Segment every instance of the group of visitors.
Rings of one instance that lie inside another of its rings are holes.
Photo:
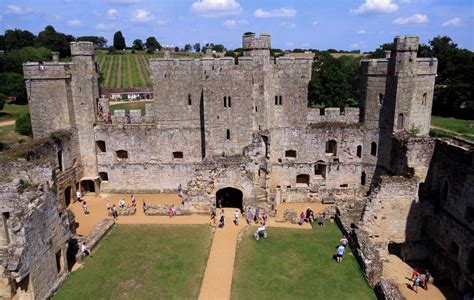
[[[254,222],[261,225],[266,226],[268,217],[265,211],[260,216],[260,210],[257,206],[254,211],[250,205],[247,210],[246,217],[247,224],[251,225],[253,221]],[[224,209],[221,208],[218,227],[223,229],[225,222]],[[215,225],[217,217],[217,208],[214,204],[211,208],[211,220]],[[240,210],[235,208],[234,212],[234,216],[233,221],[236,226],[239,225]]]
[[[300,213],[299,218],[298,224],[301,225],[302,225],[306,222],[311,224],[312,225],[314,224],[315,220],[315,215],[313,210],[309,207],[308,207],[305,213],[304,211]],[[317,223],[321,226],[324,226],[326,222],[326,212],[322,212],[319,217],[319,222]]]
[[[418,292],[418,288],[422,282],[422,287],[426,290],[428,290],[428,286],[431,278],[431,275],[428,270],[425,270],[425,273],[423,279],[421,278],[421,274],[418,272],[416,268],[413,271],[412,275],[410,280],[413,282],[411,287],[413,291],[415,291],[416,294]]]
[[[255,223],[256,224],[261,224],[264,226],[266,226],[268,217],[265,211],[260,216],[260,208],[258,207],[257,206],[254,210],[250,205],[247,209],[247,224],[250,226],[253,220]]]
[[[175,215],[176,217],[176,208],[174,204],[167,207],[167,213],[170,218],[174,217]]]

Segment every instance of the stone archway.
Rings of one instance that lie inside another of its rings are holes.
[[[237,208],[241,210],[242,213],[243,209],[243,192],[238,189],[230,187],[226,187],[221,189],[216,192],[216,206],[219,207],[219,203],[221,203],[223,208],[228,207]]]

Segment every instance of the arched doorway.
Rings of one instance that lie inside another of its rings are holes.
[[[219,207],[219,203],[221,200],[222,206],[223,207],[228,207],[237,208],[243,211],[243,193],[239,190],[234,188],[229,187],[218,190],[216,194],[216,206]]]

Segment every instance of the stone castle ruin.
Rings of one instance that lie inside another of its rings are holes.
[[[40,298],[50,295],[66,276],[68,244],[74,233],[73,218],[67,208],[77,191],[117,193],[155,193],[176,191],[180,183],[184,187],[183,208],[194,213],[208,213],[215,201],[222,198],[224,205],[244,209],[248,206],[259,207],[272,214],[277,204],[285,202],[315,202],[332,203],[338,223],[351,235],[351,243],[371,286],[386,295],[395,293],[389,281],[382,277],[383,261],[392,253],[408,260],[428,260],[461,291],[474,283],[474,167],[473,145],[462,141],[429,138],[429,132],[437,59],[417,57],[419,38],[414,36],[395,37],[395,50],[382,59],[362,59],[360,66],[360,108],[308,108],[307,91],[311,75],[312,59],[270,56],[270,34],[245,33],[242,40],[243,58],[150,59],[150,67],[155,102],[146,106],[146,113],[118,111],[108,121],[109,101],[100,96],[93,44],[86,42],[71,42],[72,62],[60,62],[55,54],[52,62],[24,64],[24,70],[35,139],[46,139],[53,134],[56,138],[42,146],[40,154],[31,154],[27,160],[1,163],[1,167],[12,171],[0,181],[3,228],[1,232],[4,285],[0,285],[1,294],[24,293]],[[29,225],[42,223],[42,227],[41,248],[37,242],[38,237],[28,236]],[[18,193],[18,178],[31,183],[26,192]],[[45,255],[31,260],[32,249],[38,246]],[[37,171],[26,174],[29,167]],[[5,203],[18,203],[14,208]]]

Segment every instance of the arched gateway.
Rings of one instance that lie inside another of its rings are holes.
[[[237,208],[243,211],[243,192],[238,189],[230,187],[226,187],[221,189],[216,192],[216,206],[219,207],[219,203],[221,203],[223,208],[228,207]]]

